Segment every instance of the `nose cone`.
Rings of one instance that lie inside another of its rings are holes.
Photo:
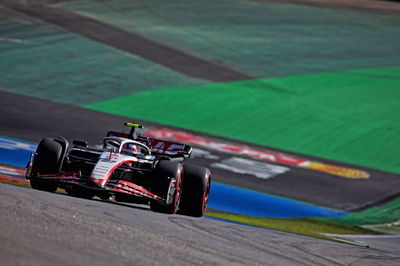
[[[89,180],[90,181],[96,186],[100,188],[104,188],[106,181],[105,179],[100,179],[92,177],[90,177]]]

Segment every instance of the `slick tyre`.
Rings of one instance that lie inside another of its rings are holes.
[[[209,169],[203,167],[191,165],[184,165],[183,178],[183,184],[182,195],[179,209],[181,214],[194,217],[200,217],[204,215],[205,211],[208,201],[210,191],[211,181],[211,173]]]
[[[181,196],[182,188],[182,173],[183,169],[181,164],[176,162],[166,161],[159,161],[156,172],[152,180],[151,191],[155,194],[164,198],[165,200],[168,196],[170,199],[170,203],[166,205],[155,201],[150,201],[150,207],[152,211],[169,214],[175,214],[178,209]],[[174,191],[173,194],[168,195],[170,191]]]
[[[59,173],[62,161],[62,145],[50,138],[43,138],[40,142],[36,151],[36,156],[32,166],[32,176],[30,180],[31,187],[34,189],[46,191],[51,192],[55,192],[57,189],[57,183],[49,181],[38,179],[38,174],[42,175],[51,174],[55,174]]]

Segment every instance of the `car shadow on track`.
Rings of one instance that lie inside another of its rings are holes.
[[[149,207],[146,207],[146,205],[138,206],[138,204],[122,202],[118,202],[113,200],[107,199],[103,200],[105,199],[96,198],[88,199],[77,197],[70,195],[65,192],[56,192],[53,194],[79,199],[91,201],[100,202],[98,203],[112,204],[125,207],[136,209],[140,210],[151,211]]]

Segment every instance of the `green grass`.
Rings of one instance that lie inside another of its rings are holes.
[[[325,221],[308,218],[284,219],[254,217],[227,213],[213,212],[207,212],[206,215],[210,217],[221,219],[238,223],[248,225],[277,230],[302,235],[324,239],[335,240],[324,234],[341,234],[345,235],[366,234],[381,234],[377,232],[355,226],[347,225],[329,221]]]
[[[392,68],[357,70],[287,77],[214,84],[203,86],[147,91],[92,104],[85,107],[92,109],[141,119],[250,142],[296,152],[373,168],[400,174],[400,66]]]
[[[2,180],[0,177],[0,183],[8,184],[12,185],[16,185],[26,187],[31,187],[30,184],[25,183],[15,180]]]

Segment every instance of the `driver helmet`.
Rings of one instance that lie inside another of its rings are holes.
[[[138,149],[137,145],[133,144],[126,144],[123,146],[123,150],[131,154],[138,154]]]

